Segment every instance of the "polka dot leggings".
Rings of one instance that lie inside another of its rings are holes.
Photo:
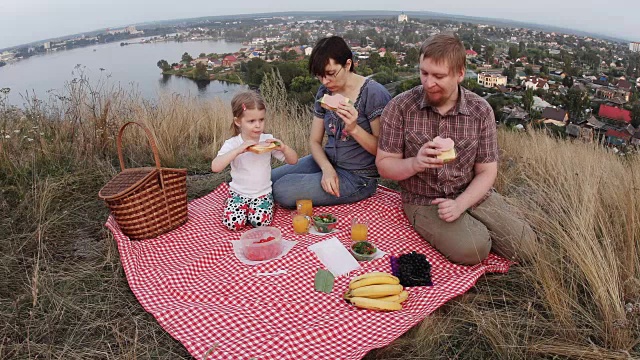
[[[274,203],[272,193],[267,194],[256,198],[247,197],[230,190],[229,195],[226,201],[226,204],[222,219],[223,224],[230,230],[240,230],[248,223],[254,227],[271,225],[273,215],[273,209]]]

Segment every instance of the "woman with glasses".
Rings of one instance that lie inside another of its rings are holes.
[[[318,41],[314,47],[309,60],[309,70],[321,83],[317,93],[309,141],[311,154],[299,160],[296,165],[284,165],[272,171],[273,190],[274,200],[286,208],[294,208],[298,199],[311,199],[314,206],[324,206],[356,202],[369,197],[375,193],[379,176],[375,163],[380,123],[379,118],[384,108],[391,98],[389,92],[379,83],[355,73],[353,55],[352,51],[341,37],[333,36]],[[331,95],[340,94],[352,100],[348,103],[342,102],[335,111],[324,109],[318,100],[326,94]],[[329,139],[323,147],[322,143],[325,133]]]

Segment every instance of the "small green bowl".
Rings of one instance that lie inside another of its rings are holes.
[[[338,222],[338,218],[334,214],[325,213],[321,214],[315,215],[311,217],[311,221],[316,230],[321,233],[328,233],[332,231],[336,228]],[[324,215],[330,215],[334,218],[334,222],[326,222],[316,221],[315,218],[323,216]]]
[[[350,251],[356,260],[361,261],[369,261],[373,259],[375,257],[377,253],[377,249],[374,244],[369,241],[361,241],[359,242],[353,242],[350,247]],[[371,254],[362,254],[355,252],[353,248],[357,243],[368,243],[374,247],[375,251]]]

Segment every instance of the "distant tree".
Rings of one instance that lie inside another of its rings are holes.
[[[518,47],[513,45],[511,46],[509,46],[508,55],[511,60],[516,60],[514,59],[518,58],[519,53],[518,52]]]
[[[637,88],[633,88],[631,91],[629,103],[632,104],[634,104],[639,101],[640,97],[640,95]]]
[[[187,53],[189,52],[185,52],[182,56],[181,61],[186,64],[188,64],[194,59]]]
[[[531,112],[534,101],[533,96],[534,98],[534,92],[532,88],[528,88],[525,92],[522,99],[523,101],[523,106],[526,111]]]
[[[479,55],[481,52],[482,46],[480,42],[476,39],[472,45],[472,49],[478,53]]]
[[[568,54],[563,58],[564,66],[564,72],[572,76],[576,75],[575,69],[573,67],[573,58],[569,55]]]
[[[197,80],[209,80],[209,75],[207,71],[207,65],[200,62],[196,64],[194,72],[194,78]]]
[[[164,72],[165,71],[167,71],[171,69],[171,66],[166,60],[162,59],[157,62],[157,66]]]
[[[357,70],[359,74],[366,77],[367,76],[369,76],[373,74],[373,70],[368,66],[365,64],[361,65],[360,64]]]
[[[631,123],[634,127],[638,128],[640,125],[640,104],[635,104],[632,109],[631,112]]]
[[[565,77],[562,82],[562,84],[566,87],[571,88],[573,86],[574,82],[573,77],[569,76],[565,76]]]
[[[495,52],[495,46],[493,45],[487,45],[489,46],[485,47],[485,56],[488,62],[491,63]]]
[[[548,69],[546,65],[542,65],[540,69],[540,74],[543,75],[548,75]]]
[[[583,120],[586,116],[586,111],[590,105],[590,101],[587,93],[577,88],[572,88],[568,90],[567,95],[563,97],[562,101],[564,104],[569,114],[570,121]]]
[[[520,41],[519,44],[518,48],[519,54],[525,54],[526,52],[526,43],[524,41]]]
[[[318,83],[317,79],[307,75],[308,76],[298,76],[292,79],[290,86],[290,91],[296,93],[301,93],[308,92],[312,91],[318,87]]]
[[[199,58],[203,58],[207,57],[206,53],[200,53],[199,56]]]
[[[516,65],[511,64],[509,67],[504,69],[502,75],[507,76],[509,82],[514,82],[516,77],[517,73],[515,66]]]
[[[387,36],[385,39],[384,47],[386,48],[388,52],[396,48],[396,42],[394,38],[390,36]]]
[[[381,58],[379,54],[374,52],[369,57],[366,61],[367,65],[374,71],[374,73],[379,71],[378,69],[381,65]]]
[[[280,58],[284,61],[291,61],[296,59],[298,55],[295,51],[296,50],[290,50],[287,52],[282,52],[280,56]]]
[[[383,85],[390,83],[396,80],[397,79],[397,75],[390,69],[386,67],[381,67],[379,70],[373,77],[377,82]]]
[[[476,89],[480,88],[480,84],[478,84],[477,79],[469,78],[468,79],[464,79],[461,84],[461,86],[469,90],[473,91]]]
[[[395,95],[397,95],[403,92],[411,89],[421,84],[420,79],[419,77],[415,77],[417,78],[408,79],[401,82],[396,87],[395,91]]]
[[[409,65],[414,65],[418,64],[419,60],[419,53],[418,49],[412,47],[407,50],[405,58],[405,63]]]
[[[298,37],[298,44],[301,45],[308,45],[310,42],[310,40],[306,33],[307,32],[300,32],[299,36]]]
[[[532,67],[528,65],[526,67],[525,65],[524,71],[527,76],[533,75],[534,73],[534,71]]]
[[[502,113],[502,108],[503,108],[505,104],[505,100],[503,96],[501,95],[496,95],[488,98],[487,101],[489,103],[493,110],[495,119],[497,122],[500,118]]]

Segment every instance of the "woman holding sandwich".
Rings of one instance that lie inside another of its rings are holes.
[[[353,55],[351,50],[343,39],[337,36],[332,36],[318,41],[314,47],[309,60],[309,71],[322,83],[317,92],[309,142],[312,154],[302,158],[296,165],[285,165],[272,170],[273,192],[274,200],[286,208],[295,208],[297,199],[311,199],[314,205],[323,206],[357,202],[369,197],[375,193],[379,175],[375,164],[375,160],[380,124],[379,118],[384,108],[391,98],[387,90],[379,83],[355,73]],[[326,133],[328,140],[323,148],[322,142]]]

